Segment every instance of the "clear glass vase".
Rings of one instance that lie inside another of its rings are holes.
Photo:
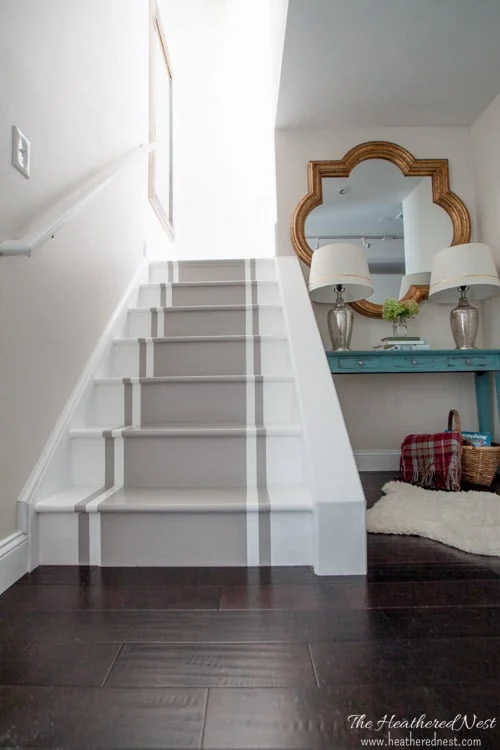
[[[399,316],[392,321],[393,335],[395,337],[399,337],[403,338],[408,336],[407,317]]]

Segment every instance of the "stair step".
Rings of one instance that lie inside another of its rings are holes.
[[[299,426],[272,426],[264,428],[248,428],[243,426],[213,425],[198,426],[171,425],[163,427],[117,428],[112,432],[96,428],[85,428],[70,430],[72,479],[75,485],[116,483],[131,487],[160,486],[209,487],[251,484],[283,484],[304,483],[305,477],[303,434]]]
[[[252,386],[256,405],[254,416],[256,423],[280,425],[298,423],[298,407],[293,377],[288,376],[178,376],[174,377],[140,378],[127,379],[117,378],[101,378],[94,381],[94,392],[93,413],[87,415],[92,425],[99,426],[126,424],[151,425],[164,423],[207,424],[247,424],[247,389]]]
[[[128,315],[127,334],[131,337],[147,337],[211,335],[244,335],[249,317],[256,333],[271,335],[283,335],[285,331],[282,308],[278,305],[251,306],[239,305],[204,305],[196,306],[159,307],[149,308],[131,308]]]
[[[200,511],[227,512],[242,512],[264,510],[272,510],[276,512],[294,512],[312,509],[313,505],[307,485],[269,485],[261,489],[260,500],[255,488],[249,491],[246,486],[201,488],[191,487],[116,487],[109,489],[81,485],[69,487],[38,502],[36,506],[36,513],[58,513],[87,512],[110,513],[122,511],[138,513],[145,512],[162,512],[191,513]]]
[[[291,370],[287,338],[283,336],[233,336],[174,337],[147,339],[118,338],[113,341],[112,374],[117,376],[132,377],[183,375],[244,375],[247,370],[247,358],[251,355],[256,367],[260,366],[260,374],[267,375],[289,374]]]
[[[258,259],[246,262],[242,259],[213,259],[208,260],[200,259],[186,260],[174,262],[170,261],[155,261],[150,264],[150,282],[170,282],[174,281],[187,282],[202,280],[206,281],[210,280],[219,281],[236,280],[245,281],[245,275],[252,274],[257,280],[271,280],[275,278],[275,263],[273,259]]]
[[[38,502],[36,507],[39,530],[40,564],[49,565],[158,566],[289,565],[311,565],[313,561],[313,507],[308,489],[303,485],[288,486],[272,485],[261,489],[247,489],[243,486],[203,488],[111,488],[100,495],[91,487],[73,487]]]
[[[252,304],[279,304],[280,300],[278,284],[274,281],[267,281],[247,283],[240,281],[215,281],[205,282],[200,281],[196,282],[176,283],[144,283],[139,286],[139,307],[197,306],[216,305],[243,305],[249,301],[246,294],[250,295]]]

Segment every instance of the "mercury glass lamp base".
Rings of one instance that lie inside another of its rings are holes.
[[[475,344],[479,323],[479,312],[475,307],[471,306],[466,298],[461,298],[458,305],[450,312],[450,321],[452,333],[455,341],[456,349],[462,350],[465,349],[476,349]]]
[[[328,311],[327,322],[332,346],[332,350],[337,351],[351,351],[350,347],[353,325],[353,311],[342,303]]]

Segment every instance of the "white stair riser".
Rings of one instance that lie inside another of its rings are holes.
[[[79,565],[79,526],[78,513],[65,513],[42,513],[38,514],[39,565]]]
[[[247,382],[216,381],[214,382],[201,382],[145,383],[140,386],[140,424],[144,426],[165,424],[245,424],[254,422],[254,415],[246,415]],[[256,399],[263,395],[263,414],[256,410],[257,422],[269,425],[290,425],[299,423],[298,407],[293,381],[269,381],[252,385],[256,390]],[[97,383],[94,388],[94,404],[92,426],[108,428],[125,424],[125,385],[118,383]]]
[[[176,264],[177,268],[175,272],[173,263],[163,262],[156,262],[151,265],[149,280],[154,283],[165,283],[177,280],[181,282],[212,281],[230,281],[245,280],[245,261],[227,262],[208,262],[181,261]],[[275,265],[273,260],[257,260],[253,265],[256,280],[275,280]]]
[[[120,512],[101,513],[98,545],[101,550],[101,565],[106,566],[245,566],[255,562],[249,558],[247,529],[251,525],[258,528],[259,520],[254,513],[237,512],[145,513]],[[270,530],[270,564],[275,565],[313,565],[313,515],[311,511],[265,513],[261,517]],[[40,565],[78,565],[79,561],[79,522],[89,523],[88,514],[66,513],[47,513],[39,515]],[[253,546],[259,545],[256,539]]]
[[[207,341],[155,342],[154,347],[154,366],[151,373],[140,373],[139,360],[139,342],[115,342],[113,349],[113,375],[120,377],[201,375],[246,375],[246,341]],[[261,375],[282,375],[289,374],[291,370],[287,343],[286,339],[262,339],[260,343],[261,361]]]
[[[300,484],[304,482],[306,472],[305,468],[304,455],[305,447],[302,435],[284,436],[268,435],[266,439],[266,472],[268,484]]]
[[[149,308],[129,312],[127,330],[127,336],[145,338],[152,337],[156,328],[159,336],[192,336],[215,335],[244,335],[246,331],[246,322],[247,314],[245,310],[226,310],[216,309],[212,311],[204,310],[197,311],[169,309],[166,313],[159,312],[155,314],[159,320],[159,324],[153,328],[153,314]],[[264,335],[283,335],[285,331],[284,320],[282,310],[277,308],[260,308],[258,315],[258,333]]]
[[[104,437],[72,437],[71,444],[72,476],[74,485],[95,486],[104,486],[106,480],[134,487],[174,486],[213,487],[245,486],[249,475],[252,482],[265,480],[269,483],[280,484],[302,483],[304,476],[303,453],[303,439],[301,435],[269,435],[251,439],[263,446],[263,450],[256,449],[256,455],[267,454],[264,463],[258,468],[247,466],[247,437],[243,434],[226,436],[179,436],[129,437],[114,440],[108,444],[108,471],[106,471],[106,450]]]
[[[242,305],[246,303],[246,287],[244,283],[224,286],[215,284],[211,285],[189,286],[173,285],[171,292],[172,300],[172,306],[221,305]],[[138,307],[159,307],[165,304],[162,298],[160,285],[144,285],[140,287]],[[257,284],[257,298],[256,303],[261,305],[270,304],[279,304],[279,289],[276,283]]]
[[[80,437],[76,437],[71,439],[70,443],[71,447],[71,468],[73,485],[90,486],[104,486],[106,474],[105,469],[105,439],[92,437],[86,438]]]

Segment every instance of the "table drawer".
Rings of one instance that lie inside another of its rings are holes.
[[[491,369],[495,367],[497,363],[492,363],[492,359],[483,355],[463,354],[465,355],[456,355],[447,358],[447,368],[452,369],[463,370],[470,369],[472,370]]]
[[[419,370],[434,371],[438,363],[437,359],[427,356],[423,357],[413,356],[410,353],[408,356],[393,358],[393,365],[395,370],[405,370],[409,371],[413,370]]]
[[[332,361],[336,370],[355,371],[376,371],[381,369],[381,364],[379,358],[365,357],[359,356],[361,357],[340,357],[336,360]]]

